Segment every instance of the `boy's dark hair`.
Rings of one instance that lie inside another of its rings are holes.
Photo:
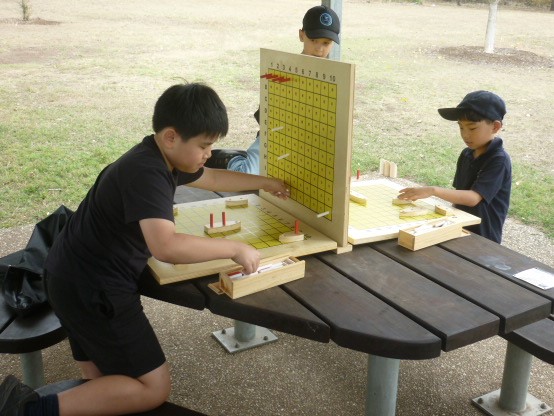
[[[479,122],[484,120],[485,121],[491,123],[495,121],[488,118],[487,118],[475,111],[470,109],[464,109],[463,111],[458,114],[458,120],[466,120],[472,122]]]
[[[215,91],[208,86],[200,83],[176,84],[170,87],[160,96],[155,105],[152,121],[154,133],[157,133],[168,127],[174,128],[184,141],[199,135],[205,135],[209,137],[221,137],[226,136],[228,129],[228,118],[225,106]]]

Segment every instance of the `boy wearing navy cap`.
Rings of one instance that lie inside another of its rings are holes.
[[[336,13],[331,9],[325,6],[315,6],[308,10],[304,16],[302,29],[299,30],[299,38],[303,45],[302,54],[323,58],[327,58],[333,47],[333,42],[340,44],[340,22]],[[215,149],[212,156],[205,165],[209,167],[220,168],[226,168],[229,170],[253,174],[259,174],[259,165],[260,155],[259,151],[260,143],[259,131],[256,138],[247,151],[227,149]],[[255,118],[259,125],[259,108],[254,115]]]
[[[512,176],[511,158],[503,147],[502,139],[496,136],[501,129],[506,109],[504,101],[496,94],[486,91],[476,91],[467,94],[457,107],[438,109],[439,114],[447,120],[458,122],[461,136],[467,147],[460,153],[453,182],[455,190],[431,186],[401,189],[398,199],[415,200],[435,196],[450,202],[457,208],[481,218],[481,223],[466,229],[498,243],[501,242],[503,225],[507,215],[510,200]]]

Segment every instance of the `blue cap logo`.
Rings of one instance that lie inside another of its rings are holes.
[[[333,20],[330,14],[328,13],[323,13],[322,15],[321,13],[320,20],[321,24],[325,26],[331,26],[333,22]]]

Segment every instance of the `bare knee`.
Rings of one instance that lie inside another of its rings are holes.
[[[90,380],[98,378],[104,375],[102,373],[95,364],[91,361],[78,361],[78,364],[80,368],[82,376],[82,378],[86,380]]]
[[[171,391],[171,383],[168,364],[164,363],[163,365],[152,371],[138,378],[139,381],[143,383],[147,390],[148,400],[151,404],[153,408],[162,405],[168,398]]]

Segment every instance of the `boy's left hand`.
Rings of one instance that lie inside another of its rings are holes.
[[[275,196],[285,200],[290,196],[290,191],[286,185],[282,180],[270,178],[267,178],[267,182],[264,185],[262,189],[265,191],[270,193]]]
[[[405,188],[400,190],[398,197],[399,199],[408,200],[412,201],[429,197],[434,196],[433,187],[418,187],[416,188]]]

